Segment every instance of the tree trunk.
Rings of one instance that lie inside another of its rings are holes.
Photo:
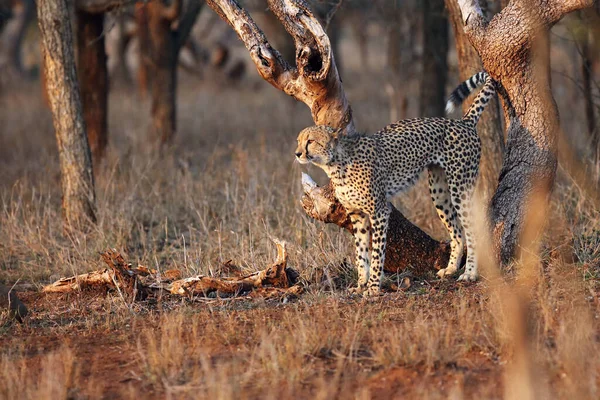
[[[187,40],[204,2],[196,1],[190,2],[185,12],[181,14],[181,0],[172,0],[169,4],[164,0],[153,0],[147,4],[148,31],[150,58],[150,69],[152,76],[152,105],[153,139],[162,146],[172,141],[176,131],[176,105],[177,71],[179,52]],[[177,30],[172,28],[173,22],[179,18]]]
[[[206,3],[232,26],[246,47],[261,76],[276,88],[304,103],[309,107],[315,124],[324,124],[341,129],[345,132],[355,131],[351,108],[346,96],[336,66],[329,39],[304,1],[294,0],[269,0],[269,6],[288,32],[294,39],[296,46],[296,67],[291,67],[271,45],[247,12],[232,0],[210,0]],[[432,239],[417,227],[410,223],[397,209],[393,208],[387,236],[386,259],[384,268],[389,271],[399,271],[411,267],[421,272],[434,270],[447,263],[449,251],[448,246]],[[327,223],[331,223],[347,228],[348,214],[336,198],[331,184],[319,188],[311,181],[305,183],[305,195],[303,199],[303,207],[309,216]]]
[[[108,88],[107,58],[105,53],[104,24],[104,14],[91,14],[78,9],[77,14],[77,37],[78,77],[80,85],[83,109],[89,144],[91,149],[94,162],[99,162],[104,156],[108,142],[107,122],[108,104],[107,98]]]
[[[386,91],[389,98],[390,106],[390,123],[406,117],[408,102],[407,97],[404,90],[401,90],[404,79],[409,77],[403,77],[404,65],[407,63],[403,60],[414,60],[412,50],[412,46],[403,46],[403,20],[402,15],[406,10],[401,9],[396,3],[389,11],[390,19],[387,23],[388,36],[387,49],[387,62],[390,79],[386,87]],[[408,29],[408,35],[412,31]]]
[[[447,78],[448,29],[448,23],[444,8],[444,0],[424,0],[422,4],[424,37],[422,63],[423,67],[420,85],[421,89],[420,98],[419,114],[423,117],[443,117],[445,108],[446,98],[445,90]]]
[[[493,231],[495,250],[502,264],[507,264],[516,256],[519,246],[529,247],[537,235],[523,235],[525,227],[531,232],[539,233],[544,219],[531,218],[533,212],[539,212],[539,208],[544,206],[554,181],[557,164],[557,133],[559,128],[558,111],[551,92],[550,79],[548,36],[549,29],[567,13],[593,4],[592,0],[573,0],[557,1],[535,0],[513,0],[488,23],[474,2],[461,2],[461,11],[466,33],[481,57],[484,68],[497,83],[497,88],[502,100],[506,120],[508,121],[506,151],[497,189],[492,199],[489,215]]]
[[[477,129],[482,145],[482,152],[479,176],[476,189],[484,205],[488,205],[496,189],[504,151],[504,139],[500,117],[498,101],[494,98],[490,102],[481,117],[477,125]],[[456,0],[446,0],[445,2],[454,33],[459,66],[459,77],[461,82],[483,69],[480,58],[464,32],[460,9]],[[466,112],[471,105],[471,101],[464,101],[462,110]]]
[[[136,3],[135,8],[135,18],[137,26],[138,53],[139,59],[137,74],[138,89],[142,98],[145,98],[151,84],[149,73],[150,67],[150,45],[148,19],[148,3]]]
[[[62,209],[66,228],[75,227],[82,227],[89,222],[95,222],[95,192],[90,150],[88,145],[73,51],[73,40],[70,17],[66,0],[38,0],[38,19],[44,51],[44,66],[50,103],[57,140],[61,171],[62,199]]]
[[[594,82],[593,71],[594,65],[598,60],[598,50],[600,50],[600,44],[595,43],[596,35],[600,34],[600,29],[596,28],[594,32],[594,24],[600,23],[600,15],[593,13],[587,16],[580,12],[580,22],[586,26],[582,33],[582,37],[576,39],[580,42],[581,58],[582,56],[581,65],[583,93],[587,129],[591,143],[591,155],[597,169],[600,158],[600,129],[597,122],[595,109],[596,107],[593,96],[593,80]]]
[[[165,5],[162,0],[153,0],[147,4],[148,16],[148,27],[150,42],[150,73],[152,77],[151,95],[152,101],[151,111],[152,119],[152,139],[161,145],[171,142],[176,132],[176,70],[177,66],[176,37],[171,28],[172,19],[164,16]]]

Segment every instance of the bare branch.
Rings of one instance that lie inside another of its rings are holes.
[[[551,18],[548,22],[552,25],[556,23],[561,19],[567,14],[574,11],[586,8],[592,7],[597,0],[553,0],[549,2],[548,7],[550,11],[549,16]]]
[[[207,4],[223,19],[230,24],[245,45],[261,77],[278,89],[304,103],[310,108],[313,119],[317,124],[324,124],[344,129],[348,132],[355,130],[350,105],[346,98],[334,60],[329,39],[321,26],[304,1],[300,0],[269,0],[269,6],[294,39],[296,48],[296,62],[297,68],[291,67],[271,45],[247,12],[234,0],[208,0]]]
[[[260,75],[264,79],[276,88],[296,97],[295,95],[285,90],[289,82],[297,78],[297,71],[289,66],[281,56],[270,44],[267,40],[264,34],[245,10],[241,8],[235,0],[208,0],[207,3],[220,17],[232,27],[249,52],[252,59],[255,64]]]
[[[347,133],[355,130],[351,108],[344,91],[334,59],[329,39],[325,31],[304,0],[268,0],[269,7],[281,22],[286,30],[294,39],[296,50],[296,63],[299,73],[298,79],[294,83],[296,93],[294,97],[302,101],[310,107],[313,120],[318,124],[326,124],[338,128],[343,128]],[[287,89],[286,93],[290,94]]]

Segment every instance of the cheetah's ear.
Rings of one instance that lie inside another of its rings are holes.
[[[344,129],[342,128],[332,128],[331,131],[331,137],[336,140],[343,136],[344,134]]]

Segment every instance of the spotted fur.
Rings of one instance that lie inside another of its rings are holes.
[[[480,140],[475,129],[480,114],[495,92],[493,83],[486,73],[485,84],[469,110],[461,120],[441,118],[424,118],[403,120],[390,125],[372,135],[360,134],[340,135],[338,131],[326,126],[315,126],[306,128],[299,133],[296,157],[300,163],[312,163],[323,169],[332,180],[337,197],[347,210],[353,223],[356,249],[356,264],[359,273],[358,286],[354,290],[367,296],[379,294],[384,262],[387,227],[391,208],[388,201],[391,197],[413,185],[423,170],[428,169],[430,193],[438,214],[451,236],[451,253],[448,266],[437,273],[441,277],[453,275],[458,269],[465,242],[467,246],[467,258],[465,270],[458,280],[475,281],[478,275],[474,249],[475,239],[472,228],[471,198],[478,173],[481,149]],[[458,97],[452,97],[450,101],[455,102]]]

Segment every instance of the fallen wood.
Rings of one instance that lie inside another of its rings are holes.
[[[62,279],[44,287],[42,291],[46,293],[64,293],[77,292],[88,289],[113,290],[118,290],[127,301],[142,300],[153,291],[160,290],[165,290],[169,293],[177,296],[230,297],[245,295],[252,297],[291,299],[302,293],[304,288],[296,284],[299,274],[294,270],[287,267],[287,253],[285,243],[275,240],[277,248],[277,257],[275,263],[263,270],[246,275],[241,275],[240,270],[229,261],[224,264],[220,270],[224,272],[232,273],[237,276],[229,277],[199,276],[181,279],[181,270],[169,270],[163,273],[141,266],[134,268],[114,249],[101,254],[103,261],[109,266],[105,269]]]
[[[99,271],[95,271],[67,278],[63,278],[49,285],[45,286],[42,290],[42,292],[49,293],[64,293],[80,291],[85,289],[102,288],[108,288],[115,289],[112,272],[108,269],[104,269]]]
[[[20,322],[25,318],[28,313],[27,307],[20,300],[12,289],[1,284],[0,285],[0,313],[3,310],[8,310],[8,314],[10,318],[13,318]]]
[[[172,283],[170,291],[173,294],[188,296],[199,295],[208,296],[215,292],[218,297],[228,297],[240,295],[257,289],[261,289],[258,293],[266,294],[270,291],[272,296],[276,293],[285,296],[285,292],[280,289],[289,289],[297,279],[297,273],[291,269],[287,269],[287,253],[285,243],[276,240],[275,243],[277,247],[277,258],[274,264],[263,270],[245,276],[228,278],[218,278],[206,276],[201,276],[183,279]]]
[[[108,266],[108,268],[67,278],[63,278],[43,288],[42,291],[46,293],[65,293],[96,289],[105,290],[111,290],[118,289],[129,300],[135,300],[145,297],[147,290],[146,286],[139,281],[139,276],[147,273],[147,269],[132,269],[131,264],[126,262],[122,255],[114,249],[101,253],[101,257]]]

